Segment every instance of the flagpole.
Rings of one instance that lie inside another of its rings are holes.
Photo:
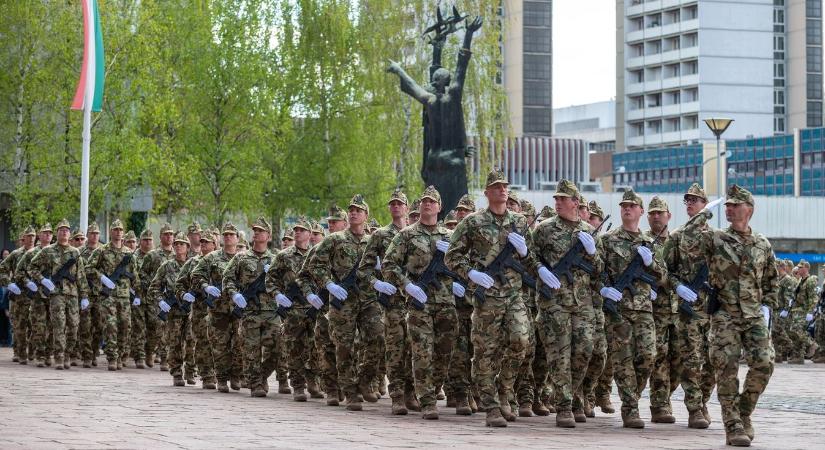
[[[95,29],[94,31],[95,20],[88,20],[89,34],[92,40],[87,61],[87,71],[85,95],[83,114],[82,148],[81,169],[80,217],[79,231],[85,234],[88,226],[89,212],[89,175],[90,153],[91,131],[91,114],[93,106],[95,85],[95,53],[96,51],[94,43]],[[87,0],[90,15],[92,10],[92,0]]]

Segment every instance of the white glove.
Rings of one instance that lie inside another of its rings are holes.
[[[637,252],[642,258],[643,262],[645,266],[650,266],[653,262],[653,254],[651,250],[647,247],[642,245],[637,248]]]
[[[31,291],[33,292],[37,292],[38,290],[38,288],[36,284],[30,280],[29,279],[26,283],[26,287]]]
[[[328,282],[325,288],[336,298],[341,301],[345,300],[347,298],[348,294],[346,290],[333,282]]]
[[[523,257],[527,255],[527,247],[526,242],[523,236],[515,232],[510,232],[508,235],[508,240],[515,248],[519,255]]]
[[[283,294],[280,293],[276,295],[275,299],[277,304],[281,306],[286,308],[290,308],[292,305],[292,301],[287,297]]]
[[[622,298],[622,294],[619,291],[612,287],[604,287],[600,290],[600,294],[602,297],[610,299],[616,302],[620,302]]]
[[[809,313],[807,314],[806,315],[806,322],[811,322],[814,318],[813,314]]]
[[[159,306],[162,311],[166,313],[170,312],[171,308],[171,307],[168,303],[163,300],[162,299],[159,303]]]
[[[539,266],[538,273],[539,277],[541,281],[552,289],[559,289],[561,285],[559,279],[548,269],[544,266]]]
[[[133,306],[140,306],[141,302],[141,299],[137,297],[135,297],[132,303]]]
[[[56,287],[52,281],[48,278],[44,278],[41,280],[41,284],[45,287],[46,287],[49,292],[53,292],[54,291]]]
[[[655,289],[651,289],[650,292],[651,300],[654,301],[656,300],[658,295]]]
[[[494,280],[490,276],[485,273],[473,269],[468,272],[468,276],[470,280],[479,285],[487,289],[493,286]]]
[[[726,200],[724,196],[720,198],[715,200],[707,204],[703,210],[711,211],[713,209]]]
[[[80,304],[81,310],[85,310],[84,311],[89,307],[89,300],[86,298],[82,298]]]
[[[788,314],[788,311],[786,310],[781,310],[779,315],[780,315],[781,318],[787,318]]]
[[[582,243],[585,250],[589,255],[594,255],[596,252],[596,243],[593,237],[589,233],[580,231],[578,234],[578,240]]]
[[[315,309],[320,310],[323,306],[323,302],[318,295],[312,293],[307,296],[307,300]]]
[[[460,283],[454,282],[452,284],[452,289],[453,295],[460,297],[464,297],[465,293],[465,288]]]
[[[270,264],[265,264],[263,268],[264,272],[267,273],[271,266]]]
[[[109,289],[115,289],[115,285],[114,282],[105,275],[100,275],[100,280],[103,285]]]
[[[376,263],[374,269],[378,271],[380,271],[382,267],[380,257],[376,257]]]
[[[761,311],[765,320],[766,326],[770,321],[771,313],[771,309],[767,306],[763,305],[761,307]]]
[[[238,307],[243,309],[247,306],[247,302],[243,295],[239,293],[237,293],[232,296],[232,300]]]
[[[207,294],[213,297],[220,297],[221,293],[220,289],[214,286],[208,285],[204,290]]]
[[[696,292],[686,286],[679,284],[676,289],[676,292],[679,297],[689,303],[693,303],[697,300],[698,296]]]
[[[21,290],[20,289],[16,284],[16,283],[11,282],[7,287],[7,289],[11,292],[16,295],[20,295],[21,294]]]
[[[380,293],[387,295],[393,295],[397,292],[397,288],[393,285],[389,283],[377,279],[373,285],[373,288]]]
[[[182,299],[190,303],[196,302],[195,301],[196,299],[192,293],[188,292],[187,292],[183,294]]]
[[[441,240],[440,240],[436,242],[436,246],[437,250],[441,251],[441,252],[446,254],[448,250],[450,245],[449,241]]]
[[[421,303],[426,303],[427,297],[426,293],[418,286],[412,283],[407,283],[404,288],[406,292],[417,300]]]

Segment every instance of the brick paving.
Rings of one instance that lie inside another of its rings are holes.
[[[677,424],[648,424],[644,430],[623,430],[619,416],[602,414],[570,431],[554,427],[554,416],[522,418],[505,429],[485,429],[483,413],[461,418],[441,404],[441,420],[424,422],[418,412],[405,416],[390,416],[390,401],[386,397],[375,404],[364,403],[364,412],[348,412],[342,407],[327,407],[321,399],[296,404],[289,395],[272,394],[264,399],[250,399],[248,390],[223,394],[193,386],[172,388],[169,373],[128,368],[120,372],[109,372],[103,367],[60,371],[12,363],[10,349],[0,349],[0,440],[0,449],[111,448],[324,448],[564,448],[624,448],[695,449],[724,447],[724,432],[720,422],[720,410],[715,398],[709,408],[714,421],[708,430],[687,429],[687,414],[681,402],[681,390],[673,396]],[[823,444],[819,431],[825,418],[825,365],[808,363],[804,366],[779,365],[755,414],[756,439],[752,448],[816,448]],[[650,419],[646,394],[641,403],[643,419]],[[278,386],[274,378],[269,385]]]

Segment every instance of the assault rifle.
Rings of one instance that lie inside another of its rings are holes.
[[[178,300],[176,295],[173,293],[170,294],[168,291],[164,291],[164,300],[169,306],[173,308],[177,307],[180,311],[186,314],[189,314],[191,307],[190,303],[188,302]],[[162,321],[166,321],[168,317],[168,313],[162,310],[158,313],[158,318]]]
[[[641,281],[649,285],[653,289],[657,289],[657,282],[655,277],[646,272],[643,260],[640,254],[637,251],[631,261],[618,278],[612,287],[623,294],[624,290],[630,291],[631,295],[636,295],[637,291],[633,284],[637,280]],[[603,310],[608,313],[614,316],[619,316],[618,303],[611,299],[605,298],[603,302]],[[647,242],[640,245],[647,247]],[[655,237],[658,239],[659,235]]]
[[[357,271],[362,258],[360,255],[355,264],[346,276],[337,283],[337,284],[348,292],[353,292],[358,293],[360,290],[357,284]],[[343,303],[333,295],[329,294],[329,298],[330,304],[338,310],[342,310]]]
[[[205,297],[204,300],[205,303],[209,309],[215,308],[215,300],[218,298],[204,292]],[[220,290],[222,290],[222,284],[217,282],[214,286]]]
[[[262,270],[260,274],[244,289],[240,292],[242,296],[250,302],[254,303],[259,309],[261,305],[259,295],[265,292],[265,278],[267,273]],[[244,309],[239,307],[237,305],[233,308],[232,315],[238,318],[243,318],[244,314]],[[285,312],[280,310],[280,309],[276,311],[283,320],[285,317]],[[265,260],[265,264],[269,264],[269,260]]]
[[[585,259],[585,251],[584,246],[580,240],[576,238],[571,246],[558,262],[555,266],[550,266],[541,254],[537,255],[544,266],[549,268],[558,278],[565,277],[569,283],[573,283],[573,276],[572,269],[577,268],[583,271],[589,275],[594,275],[595,269],[592,264]],[[610,216],[609,214],[591,234],[594,238]]]
[[[77,278],[70,273],[71,269],[77,262],[77,258],[72,257],[63,264],[61,266],[51,277],[47,276],[45,277],[50,279],[56,287],[65,280],[72,282],[76,282]]]
[[[126,278],[133,281],[135,278],[134,274],[133,274],[126,269],[132,259],[132,254],[125,254],[112,273],[108,277],[116,286],[121,278]],[[101,293],[104,297],[109,297],[112,291],[113,290],[102,284]]]
[[[445,275],[466,287],[458,275],[448,269],[444,262],[444,252],[436,249],[428,265],[422,273],[416,277],[418,279],[413,283],[425,291],[428,286],[432,286],[435,289],[439,289],[443,286],[438,277]],[[419,310],[423,310],[426,306],[416,299],[412,298],[411,302],[414,307]]]
[[[292,302],[301,301],[310,305],[310,308],[306,312],[306,317],[315,320],[316,319],[318,310],[308,302],[301,291],[297,283],[294,281],[287,285],[285,294]],[[284,308],[279,305],[278,310],[283,312],[278,313],[281,317],[285,317],[286,313],[290,308]]]
[[[716,290],[708,283],[709,275],[709,268],[707,264],[703,263],[693,280],[687,283],[681,280],[683,284],[697,294],[701,291],[705,291],[708,295],[709,302],[712,301],[718,303],[718,298],[716,298]],[[679,312],[683,314],[686,318],[691,319],[697,316],[689,303],[680,299],[679,306]]]

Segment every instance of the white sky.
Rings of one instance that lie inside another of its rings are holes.
[[[615,60],[616,38],[615,13],[616,5],[615,0],[553,0],[553,108],[577,105],[608,100],[615,97],[615,83],[616,77]]]

